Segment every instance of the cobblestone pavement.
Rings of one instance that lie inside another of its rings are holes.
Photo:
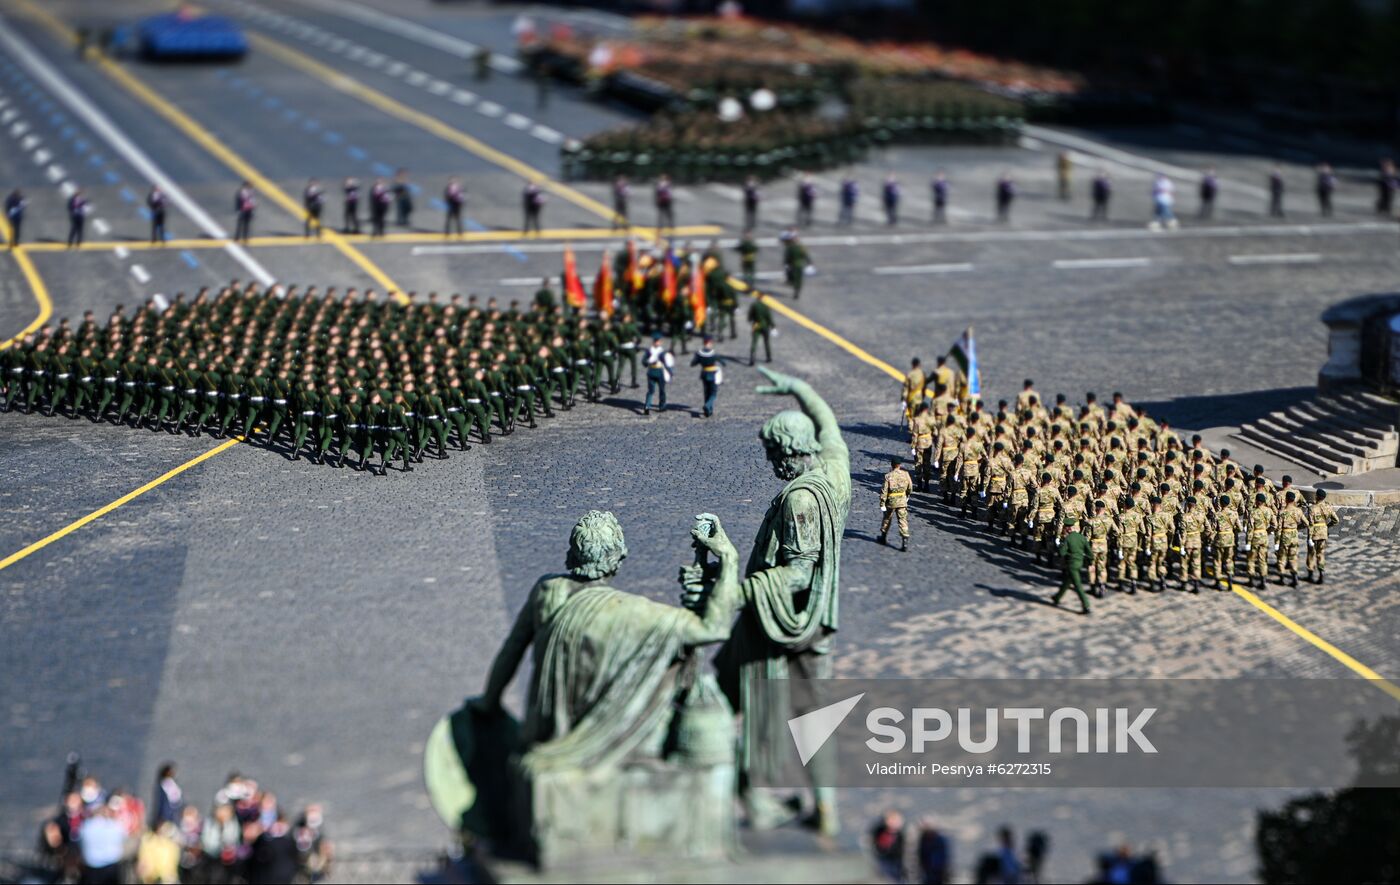
[[[716,419],[698,419],[698,383],[683,369],[669,414],[642,418],[634,389],[485,446],[381,480],[239,445],[0,572],[0,845],[28,846],[58,787],[64,752],[77,748],[109,784],[144,788],[159,761],[179,759],[187,793],[203,805],[230,767],[253,773],[289,801],[324,799],[341,846],[362,859],[390,850],[428,859],[446,840],[422,792],[418,757],[431,722],[480,687],[491,658],[534,578],[561,564],[568,530],[581,511],[606,506],[622,518],[631,550],[620,584],[669,602],[692,515],[713,509],[744,548],[776,488],[754,435],[780,402],[754,395],[744,339],[720,347],[733,360]],[[899,149],[856,169],[868,193],[894,167],[911,193],[907,222],[891,232],[867,209],[850,231],[823,223],[807,233],[819,269],[795,309],[894,368],[944,351],[968,324],[975,326],[988,399],[1012,395],[1027,375],[1044,391],[1119,390],[1185,429],[1248,420],[1311,387],[1327,346],[1317,313],[1342,297],[1392,288],[1399,263],[1393,233],[1346,199],[1335,225],[1318,224],[1301,201],[1282,225],[1266,225],[1248,191],[1228,191],[1219,220],[1158,237],[1146,233],[1143,176],[1115,166],[1121,189],[1112,224],[1088,227],[1083,194],[1067,205],[1052,198],[1053,144],[994,149]],[[833,403],[851,446],[856,491],[845,546],[840,675],[904,677],[1201,677],[1354,678],[1341,664],[1232,593],[1109,595],[1086,620],[1044,605],[1056,576],[917,495],[910,554],[875,545],[880,461],[907,444],[894,425],[897,382],[836,345],[780,316],[775,367],[807,377]],[[1051,879],[1087,879],[1089,856],[1121,839],[1159,849],[1172,879],[1242,881],[1252,876],[1252,815],[1288,797],[1272,790],[1057,791],[962,788],[848,792],[842,808],[850,847],[881,806],[932,814],[955,835],[962,871],[1003,821],[1052,832]],[[294,193],[307,176],[373,175],[373,163],[410,166],[422,182],[460,170],[485,227],[514,225],[519,180],[265,58],[239,68],[244,85],[218,83],[215,70],[139,70],[274,181]],[[0,414],[0,557],[10,554],[215,446],[215,442],[42,417]],[[1342,512],[1325,587],[1271,585],[1259,595],[1283,614],[1391,680],[1400,679],[1400,509]],[[34,254],[60,317],[248,274],[222,250],[199,250],[193,264],[178,252]],[[405,288],[528,298],[521,280],[559,271],[561,241],[432,248],[377,243],[362,250]],[[21,16],[13,24],[208,206],[225,207],[236,182],[228,172]],[[384,72],[349,68],[352,76],[546,169],[558,148]],[[465,82],[459,61],[296,1],[285,12],[423,68],[431,78]],[[1252,181],[1260,163],[1199,139],[1114,133],[1115,147]],[[270,272],[289,281],[365,285],[370,279],[331,248],[254,248]],[[0,179],[35,190],[34,237],[61,236],[60,199],[46,172],[19,151],[0,152]],[[369,158],[357,159],[309,136],[261,137],[268,99],[341,128]],[[403,9],[467,40],[506,40],[511,10],[453,14],[414,0]],[[109,157],[95,194],[115,236],[141,237],[145,222],[120,194],[136,177]],[[958,211],[945,229],[924,223],[915,184],[938,165],[951,169]],[[729,190],[684,188],[680,222],[734,224],[739,212]],[[34,317],[28,287],[7,259],[0,263],[0,330],[20,329]],[[564,90],[538,119],[560,133],[617,122]],[[1009,167],[1024,184],[1013,225],[989,223],[991,181]],[[530,85],[502,76],[475,90],[510,111],[530,111]],[[551,202],[545,224],[598,224],[562,200]],[[772,186],[766,237],[787,221],[785,183]],[[68,145],[61,126],[24,111],[47,146]],[[365,863],[351,878],[412,878],[414,870]],[[274,234],[297,230],[294,219],[269,207],[258,221]],[[777,248],[766,246],[761,267],[776,290]],[[0,89],[28,109],[26,94],[0,70]],[[328,47],[295,44],[326,64],[340,62]],[[1296,160],[1287,172],[1301,190],[1310,161]],[[597,243],[578,242],[581,266],[591,267]],[[74,21],[82,6],[63,0],[50,8]],[[111,15],[143,12],[145,3],[120,0]],[[1394,702],[1377,691],[1376,711],[1394,712]]]

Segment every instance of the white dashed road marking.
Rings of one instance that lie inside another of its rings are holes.
[[[1123,258],[1066,259],[1052,261],[1052,267],[1059,270],[1082,269],[1098,269],[1144,267],[1148,266],[1152,263],[1152,259],[1148,257],[1129,257]]]
[[[1228,260],[1231,265],[1287,264],[1307,264],[1321,262],[1322,256],[1318,253],[1282,253],[1278,254],[1242,254],[1229,256]]]
[[[149,274],[141,264],[131,265],[130,271],[133,276],[143,285],[149,282],[151,278]]]
[[[974,269],[974,265],[970,263],[946,263],[942,264],[934,264],[903,266],[881,266],[874,269],[874,274],[881,275],[932,274],[969,272]]]

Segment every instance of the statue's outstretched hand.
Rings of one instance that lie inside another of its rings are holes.
[[[770,381],[770,385],[761,385],[756,388],[756,392],[760,394],[783,395],[791,395],[801,382],[798,378],[778,372],[759,365],[758,370]]]
[[[724,530],[717,516],[707,513],[703,513],[696,516],[696,523],[691,530],[692,539],[696,544],[720,558],[737,556],[737,552]]]

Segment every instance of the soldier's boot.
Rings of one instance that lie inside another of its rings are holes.
[[[1166,584],[1165,577],[1159,577],[1157,581],[1157,585],[1156,590],[1160,593],[1165,592],[1166,588]]]
[[[882,545],[888,545],[887,537],[886,533],[883,532],[878,535],[878,542]]]
[[[1298,587],[1298,575],[1296,571],[1290,572],[1290,586],[1294,588]]]
[[[1317,575],[1315,583],[1318,585],[1322,585],[1324,582],[1324,573],[1322,568],[1317,569]]]
[[[1314,583],[1314,579],[1313,570],[1310,568],[1306,570],[1306,580],[1310,583]]]
[[[1195,594],[1199,594],[1199,589],[1200,581],[1193,578],[1190,582],[1190,593]]]
[[[1137,583],[1136,579],[1133,579],[1128,582],[1128,589],[1127,591],[1129,595],[1136,595],[1137,591]]]
[[[908,552],[908,540],[907,536],[901,536],[901,544],[900,548],[901,552]]]

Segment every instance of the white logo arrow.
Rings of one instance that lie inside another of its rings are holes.
[[[802,764],[806,766],[810,760],[825,744],[864,695],[863,691],[859,694],[788,720],[789,727]]]

